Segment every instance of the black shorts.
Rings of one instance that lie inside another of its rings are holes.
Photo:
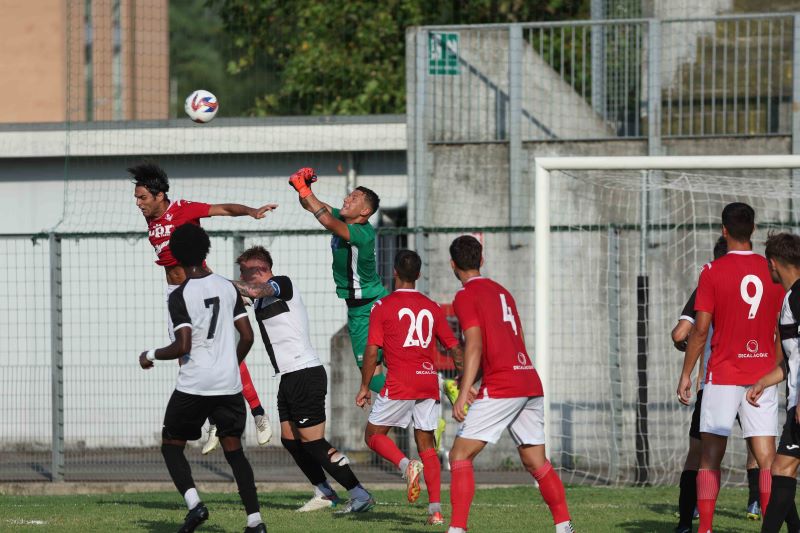
[[[280,422],[292,422],[297,427],[302,428],[315,426],[326,421],[325,402],[327,391],[327,374],[324,367],[321,365],[288,373],[282,375],[278,391],[277,404]]]
[[[217,428],[217,436],[222,437],[241,437],[245,429],[246,417],[246,412],[244,399],[242,393],[220,396],[204,396],[189,394],[175,390],[168,403],[164,418],[162,433],[163,439],[186,440],[195,440],[200,439],[202,427],[208,417],[213,418]]]
[[[787,411],[787,416],[780,439],[777,451],[778,454],[800,459],[800,426],[795,419],[796,407],[793,407]]]
[[[692,415],[690,428],[689,433],[689,437],[695,439],[700,439],[700,417],[702,401],[703,390],[701,389],[697,394],[697,398],[694,407]]]

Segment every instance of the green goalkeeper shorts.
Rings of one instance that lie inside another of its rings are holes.
[[[370,312],[374,303],[374,302],[361,306],[348,308],[348,330],[351,342],[352,349],[358,368],[363,367],[363,355],[367,344],[368,336]],[[378,364],[382,363],[382,350],[378,350]]]

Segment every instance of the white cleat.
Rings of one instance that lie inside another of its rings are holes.
[[[575,530],[573,526],[571,521],[568,521],[557,524],[555,527],[555,533],[575,533]]]
[[[208,432],[208,438],[202,449],[201,454],[206,455],[212,452],[219,446],[220,442],[219,438],[217,435],[217,429],[215,425],[209,425]]]
[[[301,507],[296,512],[308,512],[332,508],[341,502],[337,495],[334,492],[334,495],[329,497],[319,493],[315,493],[315,495]]]
[[[269,419],[265,413],[264,415],[258,415],[254,416],[254,420],[256,427],[257,437],[257,441],[260,446],[264,446],[271,440],[273,432],[271,427]]]

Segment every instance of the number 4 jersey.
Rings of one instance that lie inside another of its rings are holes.
[[[481,328],[482,341],[481,367],[483,375],[480,393],[480,397],[499,398],[526,397],[543,396],[543,389],[540,379],[526,350],[520,321],[515,302],[511,294],[501,285],[487,278],[473,277],[456,294],[453,306],[463,331],[477,326]]]
[[[436,339],[449,350],[458,344],[439,305],[426,296],[413,289],[398,289],[389,295],[377,301],[372,307],[369,323],[368,345],[382,347],[388,376],[380,395],[395,400],[428,399],[439,399],[438,373],[434,365],[434,358],[437,350]]]
[[[785,292],[781,286],[772,281],[765,258],[752,252],[732,251],[724,256],[704,266],[700,274],[695,305],[695,311],[711,313],[714,330],[711,342],[711,355],[705,382],[723,385],[751,385],[775,367],[775,333],[778,315]]]

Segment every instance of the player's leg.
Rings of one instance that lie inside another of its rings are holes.
[[[216,402],[212,415],[217,423],[217,430],[226,460],[230,466],[247,516],[247,532],[266,531],[261,515],[252,467],[245,455],[241,443],[241,436],[245,430],[246,415],[244,396],[240,393],[234,395],[209,397]]]
[[[471,504],[474,497],[475,487],[473,461],[475,457],[486,445],[486,441],[457,436],[450,451],[449,457],[451,474],[450,496],[451,500],[451,518],[448,533],[462,533],[466,531]]]
[[[348,331],[350,338],[352,350],[359,370],[363,365],[363,354],[366,348],[369,326],[369,317],[372,306],[368,304],[356,307],[352,307],[348,308]],[[380,393],[383,388],[385,382],[385,378],[382,367],[382,350],[378,351],[378,362],[373,377],[369,383],[369,387],[372,392]]]
[[[166,409],[163,423],[161,452],[170,475],[178,491],[183,497],[189,511],[185,517],[183,527],[178,531],[193,531],[198,525],[207,520],[209,515],[208,510],[201,500],[192,477],[191,468],[184,454],[185,445],[187,440],[194,440],[200,437],[202,426],[207,416],[208,406],[205,397],[186,394],[176,390],[171,396]]]
[[[775,456],[775,442],[778,431],[778,399],[777,386],[773,386],[764,390],[763,394],[759,399],[759,406],[755,407],[747,402],[743,394],[741,404],[739,408],[739,415],[742,425],[743,436],[749,441],[749,446],[757,462],[759,469],[759,496],[762,516],[766,511],[770,496],[772,480],[770,469]]]
[[[697,507],[697,495],[696,482],[700,459],[701,444],[700,437],[700,413],[702,405],[702,390],[699,390],[693,411],[689,433],[689,448],[680,480],[679,489],[679,523],[675,529],[676,533],[682,533],[691,532],[691,528]]]
[[[272,436],[272,430],[269,418],[266,414],[253,383],[249,370],[245,362],[243,361],[239,365],[241,379],[243,388],[242,393],[250,408],[256,427],[257,437],[257,441],[260,446],[266,445],[270,440]]]
[[[759,471],[758,464],[752,452],[750,441],[745,438],[747,452],[746,465],[746,472],[748,487],[748,495],[746,517],[752,520],[761,520],[761,511],[759,499]]]
[[[432,399],[415,401],[413,416],[413,421],[415,429],[414,435],[417,448],[423,468],[422,472],[424,477],[429,500],[427,524],[432,525],[444,524],[441,507],[441,466],[436,447],[435,431],[439,423],[441,408],[440,402]]]
[[[281,443],[290,454],[299,468],[314,487],[314,494],[311,499],[298,509],[299,512],[308,512],[333,507],[340,502],[337,494],[327,481],[324,471],[318,462],[306,452],[301,443],[300,436],[292,422],[285,420],[281,420]],[[282,413],[279,402],[279,413]]]
[[[701,456],[697,479],[697,503],[700,516],[698,533],[706,533],[712,530],[713,519],[716,502],[719,492],[721,462],[725,452],[729,435],[746,388],[733,385],[719,385],[708,383],[704,388],[700,419],[701,445]]]
[[[543,397],[528,398],[523,408],[509,426],[509,432],[517,445],[520,458],[524,466],[538,482],[541,494],[552,515],[556,533],[574,533],[566,500],[565,492],[562,481],[546,456],[544,426],[544,404]]]
[[[795,499],[797,483],[796,477],[797,469],[800,464],[800,453],[795,456],[783,455],[785,449],[782,437],[778,453],[773,462],[771,470],[772,478],[772,490],[768,506],[763,515],[762,533],[779,533],[785,520],[791,533],[797,531],[797,524],[793,524],[796,514]]]

